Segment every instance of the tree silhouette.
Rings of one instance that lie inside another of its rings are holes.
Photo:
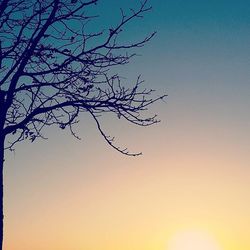
[[[4,154],[5,149],[12,149],[16,143],[28,139],[32,142],[39,137],[43,138],[42,132],[45,127],[55,125],[62,129],[69,128],[73,136],[77,137],[73,129],[73,125],[78,122],[79,115],[84,112],[89,113],[96,123],[98,130],[109,145],[123,154],[131,156],[139,155],[141,153],[132,153],[115,145],[113,138],[106,135],[102,129],[99,117],[106,113],[113,113],[131,123],[142,126],[147,126],[158,122],[156,116],[148,117],[142,116],[142,111],[147,110],[148,106],[166,96],[152,97],[153,90],[148,90],[141,87],[142,81],[139,76],[133,85],[124,85],[120,75],[112,73],[111,69],[117,66],[127,64],[134,55],[133,49],[141,47],[151,39],[156,33],[153,33],[139,41],[124,42],[121,35],[125,26],[136,18],[142,18],[144,13],[149,11],[151,7],[147,6],[147,0],[140,1],[137,9],[130,9],[127,14],[121,9],[120,22],[100,31],[90,31],[91,23],[98,17],[88,14],[88,10],[96,5],[99,0],[1,0],[0,5],[0,151],[1,209],[0,213],[3,215],[3,176]],[[0,220],[1,236],[1,250],[3,239],[3,216]]]

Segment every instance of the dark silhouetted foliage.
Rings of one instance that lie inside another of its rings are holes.
[[[98,129],[109,145],[124,154],[134,156],[141,153],[132,153],[115,145],[112,137],[107,136],[102,129],[99,117],[106,113],[113,113],[131,123],[142,126],[148,126],[157,122],[156,116],[146,117],[141,115],[150,105],[165,96],[155,98],[151,95],[153,91],[142,88],[142,82],[139,76],[133,85],[124,84],[120,75],[112,73],[112,67],[127,64],[134,55],[134,49],[142,46],[150,40],[156,33],[152,33],[138,41],[123,42],[121,38],[124,27],[135,19],[142,18],[144,13],[152,9],[147,5],[147,1],[137,1],[138,7],[127,12],[121,10],[120,21],[105,29],[91,32],[89,27],[97,17],[88,14],[88,10],[95,7],[99,0],[1,0],[0,5],[0,143],[2,174],[4,157],[4,149],[12,149],[15,144],[26,139],[33,141],[43,136],[42,132],[45,127],[55,125],[62,129],[69,128],[73,135],[77,137],[73,129],[73,125],[78,122],[79,114],[86,112],[90,114],[96,123]]]

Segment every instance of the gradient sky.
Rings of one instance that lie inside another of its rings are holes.
[[[129,66],[119,69],[128,80],[134,80],[138,74],[142,74],[147,86],[169,95],[166,101],[153,106],[150,113],[158,113],[161,123],[149,128],[139,128],[110,118],[103,121],[107,132],[115,136],[118,144],[128,146],[131,151],[142,151],[144,156],[133,158],[126,157],[111,149],[102,139],[89,116],[84,116],[77,130],[83,140],[77,141],[67,133],[53,129],[45,131],[50,140],[19,144],[16,148],[16,152],[7,154],[5,165],[5,250],[171,250],[168,243],[179,233],[192,230],[206,232],[215,240],[222,250],[250,250],[250,113],[250,1],[210,0],[150,0],[154,10],[145,16],[145,19],[131,25],[124,39],[136,39],[157,29],[157,37],[139,51],[142,56],[133,59]],[[98,8],[107,22],[113,22],[118,17],[119,7],[135,6],[133,0],[120,1],[110,0],[101,2]]]

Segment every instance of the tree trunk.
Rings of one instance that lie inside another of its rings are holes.
[[[4,146],[5,136],[3,130],[5,122],[6,115],[5,102],[5,92],[3,92],[0,88],[0,250],[4,249],[3,248],[3,224],[4,219],[3,208],[3,179],[4,161]]]
[[[2,218],[0,220],[0,241],[1,239],[0,246],[0,250],[2,250],[3,246],[3,222],[4,218],[3,211],[3,175],[4,157],[4,136],[3,138],[0,134],[0,200],[1,198],[0,205],[0,213]]]

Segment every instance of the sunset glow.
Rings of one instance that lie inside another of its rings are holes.
[[[197,231],[191,230],[190,231],[186,231],[177,233],[172,239],[169,244],[167,250],[222,250],[218,245],[218,243],[207,233],[201,231]]]

